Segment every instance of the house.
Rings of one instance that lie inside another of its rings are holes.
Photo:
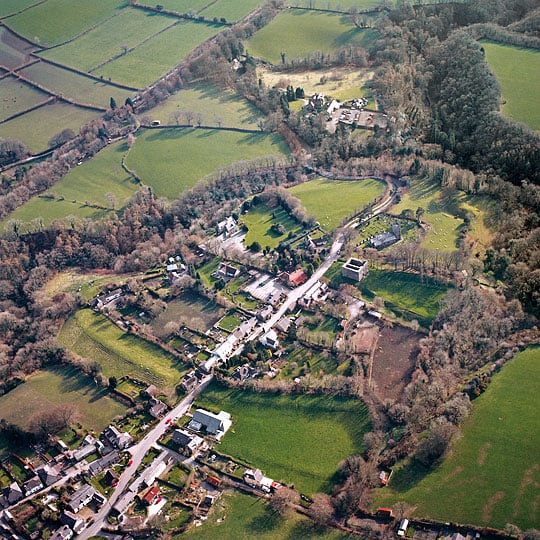
[[[199,436],[192,434],[184,430],[180,429],[175,429],[172,436],[172,442],[176,443],[182,449],[182,453],[188,456],[194,455],[196,451],[200,449],[205,443],[204,439]]]
[[[257,323],[257,317],[252,317],[242,322],[236,329],[235,329],[233,333],[237,340],[241,340],[251,333]]]
[[[49,540],[69,540],[74,537],[73,536],[73,532],[71,529],[68,525],[63,525],[63,526],[56,530],[49,538]]]
[[[202,409],[197,409],[194,413],[191,421],[188,426],[191,429],[195,431],[199,431],[203,430],[219,439],[225,434],[232,424],[231,417],[229,413],[222,411],[218,414]]]
[[[216,227],[216,231],[218,235],[222,235],[226,238],[235,234],[238,230],[238,225],[234,217],[230,216],[224,220],[218,223]]]
[[[45,487],[42,482],[38,476],[34,476],[24,483],[22,487],[26,497],[27,496],[31,495],[39,491]]]
[[[279,331],[284,333],[288,332],[290,326],[292,322],[290,318],[288,317],[283,317],[275,324],[275,328]]]
[[[113,450],[113,451],[99,459],[93,462],[89,465],[88,472],[89,476],[93,477],[100,473],[112,465],[120,461],[120,456],[117,450]]]
[[[240,274],[240,270],[234,266],[225,262],[221,262],[218,267],[218,268],[214,274],[214,276],[218,278],[222,278],[228,280],[235,278]]]
[[[257,375],[258,372],[256,368],[253,367],[246,363],[240,366],[237,366],[232,376],[233,379],[243,382]]]
[[[260,338],[260,341],[263,346],[268,347],[276,351],[279,347],[279,342],[277,334],[274,329],[270,329],[269,331]]]
[[[104,482],[109,485],[115,488],[118,483],[119,479],[119,478],[118,474],[111,469],[108,469],[104,476]]]
[[[84,520],[68,510],[65,510],[60,517],[60,522],[65,525],[69,526],[73,530],[75,534],[79,534],[85,529],[86,525]]]
[[[124,449],[132,444],[133,440],[130,434],[126,432],[121,432],[114,426],[110,425],[103,431],[103,435],[111,445],[120,449]]]
[[[158,388],[155,385],[151,384],[145,390],[145,394],[149,397],[154,397],[158,395],[160,393]]]
[[[179,267],[178,266],[176,263],[171,263],[173,264],[167,264],[166,266],[166,270],[168,273],[177,272]]]
[[[292,288],[298,287],[307,281],[308,277],[301,268],[296,270],[291,273],[284,272],[279,276],[282,281],[287,285]]]
[[[158,497],[160,491],[158,486],[151,486],[137,495],[141,503],[148,506],[152,505],[154,500]]]
[[[260,310],[257,314],[257,319],[258,319],[263,322],[268,320],[271,316],[273,312],[273,307],[270,305],[266,305],[265,307]]]
[[[23,492],[21,488],[17,483],[18,482],[13,482],[3,490],[2,495],[0,498],[0,506],[6,507],[14,504],[19,501],[23,498]]]
[[[59,470],[59,467],[53,467],[47,464],[46,464],[36,470],[37,473],[40,478],[45,486],[49,486],[55,483],[60,480],[62,476]]]
[[[377,249],[382,249],[391,245],[401,240],[401,232],[399,223],[394,222],[391,227],[389,231],[379,234],[370,239],[370,245]]]
[[[341,272],[342,276],[359,282],[368,274],[368,265],[367,261],[363,261],[359,259],[351,257],[343,264]]]
[[[332,100],[330,104],[327,108],[327,113],[330,115],[334,112],[340,109],[340,104],[338,101],[334,100]]]
[[[259,487],[264,477],[264,475],[260,469],[246,469],[243,476],[243,479],[246,484],[252,487]]]
[[[165,414],[168,409],[167,405],[161,401],[157,399],[152,397],[149,401],[149,414],[154,418],[161,418]]]
[[[112,509],[115,513],[120,514],[126,511],[133,501],[135,497],[135,493],[131,491],[127,491],[121,495],[117,500],[115,504]]]
[[[184,376],[183,381],[182,379],[181,387],[184,391],[188,392],[192,390],[198,383],[198,379],[195,373],[196,372],[192,370]]]
[[[76,462],[81,461],[95,452],[96,452],[96,448],[94,444],[83,444],[76,450],[71,452],[71,459]]]
[[[121,297],[123,293],[123,288],[118,288],[111,291],[102,295],[98,295],[93,303],[96,309],[100,309],[109,303]]]
[[[84,484],[72,494],[69,501],[68,506],[74,513],[78,513],[81,509],[89,504],[97,493],[93,487],[88,484]]]

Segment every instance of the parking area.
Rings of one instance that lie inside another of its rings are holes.
[[[260,301],[274,305],[278,304],[282,296],[288,294],[289,289],[272,276],[261,272],[250,284],[246,286],[245,290]]]

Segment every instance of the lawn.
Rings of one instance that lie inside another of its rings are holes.
[[[79,311],[65,323],[58,337],[59,343],[63,346],[72,350],[81,356],[96,361],[101,367],[106,377],[115,376],[130,375],[156,385],[171,388],[178,384],[185,370],[176,358],[154,345],[147,342],[136,336],[124,333],[103,316],[88,309],[84,309]]]
[[[537,412],[540,405],[540,349],[533,347],[519,353],[495,377],[485,393],[474,401],[473,412],[464,425],[462,436],[456,441],[448,458],[430,474],[417,470],[412,474],[408,468],[397,470],[385,493],[377,498],[377,505],[388,506],[399,500],[407,501],[416,507],[415,516],[426,516],[439,520],[490,526],[503,529],[508,522],[524,530],[538,526],[540,518],[538,504],[540,477],[540,425]]]
[[[281,62],[281,52],[286,53],[286,60],[307,56],[310,53],[318,51],[329,53],[333,52],[342,47],[353,45],[368,48],[374,41],[379,34],[374,30],[368,29],[362,30],[355,27],[348,17],[300,10],[288,10],[279,15],[247,41],[245,47],[250,55],[277,64]]]
[[[133,96],[133,93],[127,90],[116,87],[105,82],[98,81],[72,72],[44,62],[38,62],[20,71],[24,76],[37,83],[51,90],[62,94],[67,97],[82,103],[105,107],[109,107],[110,97],[114,97],[118,104],[124,103],[125,99]]]
[[[114,81],[140,88],[144,88],[159,78],[176,65],[196,47],[222,30],[222,26],[208,23],[188,21],[180,21],[165,31],[145,42],[132,51],[94,71],[93,74],[110,78]]]
[[[75,36],[94,25],[115,14],[118,10],[127,5],[127,0],[76,0],[49,0],[45,2],[37,4],[32,8],[9,19],[9,25],[17,32],[30,39],[48,47],[58,44]]]
[[[160,120],[162,125],[168,124],[175,125],[176,121],[174,115],[176,111],[190,111],[194,113],[193,122],[197,123],[200,114],[201,125],[217,126],[219,119],[223,127],[235,127],[251,129],[258,129],[257,122],[262,117],[258,110],[247,101],[231,91],[224,90],[210,85],[196,85],[192,87],[180,90],[148,113],[154,119]],[[179,119],[180,124],[186,124],[185,116],[181,115]]]
[[[420,228],[416,222],[404,219],[401,219],[384,214],[379,214],[368,221],[357,227],[358,234],[357,239],[357,245],[367,246],[370,237],[383,233],[389,230],[394,222],[399,223],[401,232],[402,241],[407,242],[414,241],[417,239]]]
[[[315,216],[323,229],[330,231],[338,227],[341,220],[362,209],[385,191],[385,184],[379,180],[371,179],[359,181],[341,181],[320,178],[292,187],[289,191],[301,201],[309,214]]]
[[[115,416],[124,414],[126,410],[125,406],[108,396],[108,390],[97,387],[93,380],[70,366],[64,368],[44,370],[32,376],[24,383],[0,398],[1,417],[24,428],[28,428],[30,420],[34,414],[61,404],[71,404],[76,406],[80,415],[81,424],[100,432],[112,421]]]
[[[211,173],[239,161],[246,161],[267,156],[276,156],[283,159],[288,153],[288,148],[280,136],[254,132],[249,134],[208,129],[188,128],[172,128],[170,129],[150,129],[143,131],[128,154],[126,161],[129,168],[135,171],[144,183],[152,186],[156,195],[175,199],[183,192],[191,188],[200,180]],[[217,150],[209,152],[209,148]]]
[[[232,311],[218,321],[218,327],[228,332],[231,332],[237,328],[242,322],[242,318],[234,311]]]
[[[259,394],[229,389],[213,384],[198,401],[198,406],[227,411],[232,415],[234,425],[221,441],[219,451],[248,462],[276,480],[294,484],[297,489],[308,494],[321,491],[330,492],[332,485],[332,478],[340,461],[349,455],[361,453],[363,436],[371,428],[367,408],[358,400],[320,396]]]
[[[7,138],[14,138],[23,142],[35,153],[48,149],[48,142],[55,134],[60,133],[63,129],[70,128],[78,132],[81,126],[98,116],[97,112],[73,106],[65,103],[58,102],[45,106],[5,123],[0,124],[0,137]]]
[[[35,197],[13,212],[3,223],[15,218],[26,224],[36,217],[42,217],[46,225],[56,219],[61,219],[71,216],[82,218],[98,218],[102,217],[111,211],[87,206],[85,202],[111,208],[105,194],[114,194],[117,200],[116,209],[121,208],[127,200],[139,187],[135,180],[122,169],[121,164],[122,157],[128,149],[124,141],[119,141],[108,146],[91,159],[74,168],[48,191],[44,195],[53,195],[54,198]]]
[[[250,208],[249,212],[241,216],[241,221],[249,228],[245,240],[245,245],[249,246],[256,241],[260,244],[262,248],[268,247],[273,250],[282,241],[288,237],[289,232],[296,234],[302,230],[302,226],[287,214],[285,210],[280,206],[275,208],[271,208],[263,204],[258,205]],[[281,224],[285,231],[282,235],[272,230],[271,227],[276,224]]]
[[[540,109],[536,96],[540,95],[540,72],[538,68],[540,61],[540,51],[516,47],[482,40],[482,46],[485,52],[486,58],[502,89],[502,98],[505,102],[502,107],[503,114],[517,121],[527,124],[531,129],[540,130]]]
[[[249,540],[253,539],[266,540],[344,540],[353,536],[333,529],[320,529],[315,527],[312,521],[295,513],[287,517],[283,517],[273,511],[269,505],[261,499],[250,496],[237,491],[226,491],[216,503],[207,520],[199,527],[192,527],[185,533],[174,537],[175,540],[181,540],[185,537],[194,540]]]
[[[23,111],[28,108],[34,106],[47,100],[50,96],[19,80],[12,77],[6,77],[0,81],[0,122],[13,115]]]
[[[265,0],[243,0],[240,2],[237,0],[219,0],[215,3],[209,2],[210,6],[199,13],[207,18],[219,17],[217,18],[224,18],[229,22],[238,21],[257,7],[265,2]]]

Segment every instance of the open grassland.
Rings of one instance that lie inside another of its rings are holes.
[[[294,7],[311,7],[321,9],[328,9],[346,12],[352,7],[356,7],[360,10],[364,10],[374,8],[381,4],[380,0],[294,0],[290,3]],[[395,0],[390,0],[393,5]]]
[[[47,105],[21,116],[0,125],[0,137],[7,138],[14,138],[23,142],[35,153],[47,149],[49,140],[56,134],[69,127],[77,133],[81,126],[87,123],[98,115],[96,112],[59,102]]]
[[[431,279],[414,274],[403,272],[396,272],[371,269],[369,273],[358,285],[363,294],[371,299],[376,296],[384,299],[386,307],[409,320],[416,318],[423,326],[428,327],[437,314],[440,308],[439,304],[447,292],[448,288],[434,282]]]
[[[159,3],[164,7],[165,10],[175,11],[182,14],[187,13],[194,12],[198,13],[202,9],[212,2],[212,0],[163,0]],[[151,0],[138,1],[139,4],[151,7],[155,7],[157,5]]]
[[[157,80],[179,62],[190,52],[199,45],[222,30],[222,26],[201,22],[181,21],[143,44],[112,62],[95,71],[95,75],[110,78],[114,81],[140,88],[144,87]]]
[[[0,17],[5,17],[14,14],[23,9],[33,4],[37,3],[38,0],[3,0],[0,4]]]
[[[377,504],[387,506],[397,501],[406,501],[415,506],[415,515],[429,517],[440,520],[491,526],[503,529],[508,522],[524,530],[538,526],[540,515],[539,503],[540,483],[540,424],[537,419],[540,405],[540,348],[534,347],[519,353],[496,375],[485,393],[474,401],[473,412],[462,428],[463,435],[454,443],[451,454],[429,474],[417,466],[405,467],[396,471],[385,493],[377,498]]]
[[[328,231],[335,229],[343,218],[350,216],[363,208],[377,197],[383,194],[385,189],[385,184],[379,180],[369,179],[358,181],[341,181],[319,178],[293,187],[289,191],[300,200],[310,215],[314,215],[324,229]]]
[[[124,333],[103,316],[88,309],[84,309],[79,311],[65,323],[58,337],[59,343],[63,346],[72,350],[81,356],[94,360],[100,365],[105,376],[115,376],[130,375],[161,387],[165,386],[171,388],[178,384],[185,370],[176,358],[162,350],[158,347],[136,336]]]
[[[268,247],[272,249],[278,246],[279,243],[287,238],[289,232],[298,233],[302,229],[301,225],[288,215],[282,207],[270,208],[263,204],[250,208],[249,212],[241,216],[241,221],[249,228],[244,242],[246,246],[250,246],[255,241],[259,242],[262,248]],[[271,227],[276,224],[281,224],[285,231],[282,235],[271,230]]]
[[[367,107],[375,109],[376,105],[371,95],[371,91],[366,86],[373,76],[373,71],[346,67],[311,71],[306,71],[287,73],[274,72],[264,69],[258,69],[257,74],[269,86],[285,86],[290,84],[295,88],[300,87],[304,89],[306,96],[318,93],[329,95],[338,100],[344,101],[358,97],[365,97],[369,100]],[[297,103],[304,103],[300,99]]]
[[[502,112],[507,116],[517,121],[527,124],[531,129],[540,130],[540,108],[538,104],[538,97],[540,93],[540,51],[516,47],[509,45],[483,41],[482,45],[485,51],[486,58],[502,89],[502,98],[505,102],[502,107]]]
[[[121,8],[127,5],[127,0],[76,0],[47,0],[9,19],[9,25],[18,32],[31,40],[38,41],[41,45],[50,47],[72,38],[87,29],[113,15]]]
[[[197,85],[179,91],[170,97],[166,101],[154,108],[149,113],[153,119],[160,120],[162,125],[167,124],[176,125],[175,115],[179,113],[178,124],[186,124],[185,116],[180,112],[187,111],[194,113],[192,122],[197,123],[200,115],[201,125],[217,126],[219,120],[222,126],[256,129],[258,120],[262,118],[260,112],[246,100],[231,91],[224,90],[210,85]]]
[[[38,62],[21,71],[24,76],[54,92],[60,93],[69,98],[77,101],[81,103],[104,107],[109,107],[110,97],[114,97],[118,104],[122,104],[126,98],[133,96],[133,92],[111,85],[104,81],[98,81],[72,72],[44,62]]]
[[[307,494],[331,490],[331,479],[340,461],[346,457],[361,452],[364,433],[371,428],[367,408],[358,400],[322,396],[261,394],[229,389],[214,384],[198,399],[198,406],[227,411],[232,415],[235,424],[222,440],[219,451],[246,461],[276,480],[294,484],[297,489]]]
[[[293,540],[344,540],[352,536],[334,529],[319,528],[315,526],[312,521],[295,513],[286,517],[278,515],[263,499],[250,496],[237,491],[227,491],[217,501],[207,520],[199,527],[192,527],[185,533],[174,537],[175,540],[182,540],[185,536],[191,540]]]
[[[269,24],[260,30],[246,42],[246,48],[252,56],[277,64],[281,62],[281,52],[286,52],[286,60],[291,60],[298,57],[304,57],[310,53],[320,51],[327,53],[333,52],[339,48],[350,45],[365,47],[369,47],[377,37],[378,33],[370,29],[359,30],[350,21],[348,17],[337,15],[299,10],[289,10],[280,14]]]
[[[135,47],[149,37],[173,23],[175,19],[171,17],[150,13],[133,8],[129,8],[118,12],[118,14],[75,40],[60,47],[44,51],[40,54],[44,57],[69,66],[75,67],[83,71],[88,71],[113,57],[122,53],[122,47]]]
[[[30,107],[34,106],[47,100],[50,96],[13,77],[6,77],[0,81],[0,121],[1,121]]]
[[[4,27],[0,27],[0,64],[8,68],[13,69],[25,63],[26,59],[26,54],[32,51],[35,47],[24,41]],[[0,9],[3,4],[0,3]]]
[[[30,377],[27,381],[4,396],[0,398],[0,416],[26,429],[33,415],[63,404],[74,405],[79,413],[81,423],[97,431],[103,430],[112,420],[115,416],[123,414],[127,410],[125,406],[108,396],[107,390],[97,386],[92,379],[73,368],[67,368],[44,370]]]
[[[114,195],[118,202],[115,209],[121,208],[127,200],[139,187],[132,177],[121,168],[121,160],[127,149],[125,142],[119,141],[108,146],[91,159],[74,168],[51,189],[46,192],[52,198],[35,197],[13,212],[3,223],[13,219],[27,223],[40,216],[47,225],[56,219],[62,219],[72,216],[80,218],[100,218],[112,211],[105,195],[109,193]],[[106,209],[85,205],[87,200],[91,205],[98,204]]]
[[[126,160],[128,167],[136,172],[145,184],[151,185],[157,195],[175,199],[183,192],[192,187],[200,180],[211,173],[240,161],[245,161],[267,156],[285,157],[288,153],[287,145],[280,136],[261,133],[241,133],[216,130],[202,130],[195,128],[172,128],[170,129],[150,129],[143,131],[130,151]]]
[[[215,3],[210,3],[209,7],[201,11],[201,15],[203,15],[207,18],[214,18],[212,17],[224,18],[229,22],[238,21],[264,2],[266,0],[243,0],[240,2],[237,0],[219,0]]]

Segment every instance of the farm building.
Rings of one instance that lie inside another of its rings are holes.
[[[218,414],[215,414],[209,411],[202,409],[197,409],[193,415],[193,418],[187,427],[195,431],[200,431],[204,429],[207,433],[214,436],[219,440],[226,432],[232,424],[231,417],[229,413],[222,411]]]
[[[342,269],[342,276],[357,281],[361,281],[368,273],[368,265],[367,261],[363,261],[352,257],[347,260],[347,262],[343,264]]]

